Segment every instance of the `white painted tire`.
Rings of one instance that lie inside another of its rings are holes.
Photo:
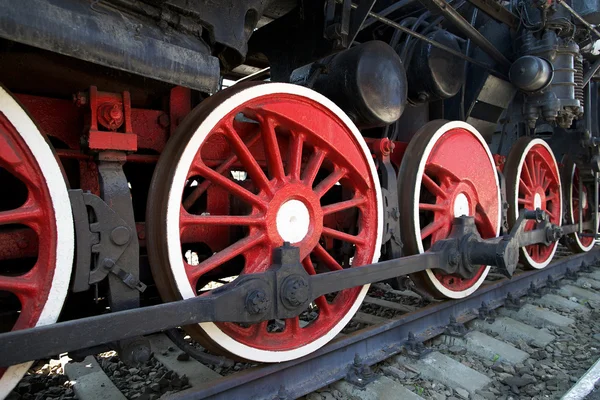
[[[474,127],[467,123],[462,121],[430,121],[435,130],[424,151],[419,162],[416,181],[415,188],[420,188],[422,183],[422,179],[429,156],[437,143],[445,133],[457,128],[463,129],[469,132],[480,142],[486,153],[489,160],[489,168],[496,170],[495,162],[487,144],[482,136]],[[432,269],[425,270],[428,282],[426,282],[444,297],[454,299],[459,299],[467,297],[477,290],[483,283],[491,267],[487,266],[479,279],[471,286],[467,289],[454,291],[445,287],[435,275]],[[420,191],[414,189],[414,195],[412,199],[412,217],[414,221],[414,229],[410,230],[414,240],[417,244],[419,253],[424,253],[425,251],[421,237],[419,208],[420,198]],[[494,174],[495,181],[494,184],[497,189],[498,215],[498,222],[495,228],[495,235],[499,236],[502,218],[501,211],[501,202],[499,181],[497,174]],[[455,204],[455,213],[457,212]],[[412,155],[405,155],[409,157]]]
[[[163,234],[167,241],[167,255],[178,294],[184,299],[195,297],[196,293],[190,283],[186,274],[181,252],[181,243],[179,224],[182,196],[187,174],[198,150],[210,132],[227,114],[240,105],[256,97],[280,93],[304,97],[316,101],[331,111],[349,128],[366,157],[374,181],[377,200],[377,241],[371,262],[378,262],[383,228],[383,217],[382,196],[377,173],[371,154],[361,134],[346,114],[330,100],[315,91],[301,86],[283,83],[269,83],[250,86],[230,96],[213,108],[189,138],[180,158],[172,161],[171,169],[173,178],[167,194],[166,221]],[[223,332],[216,324],[209,322],[199,324],[200,328],[221,348],[244,359],[261,362],[282,362],[298,358],[314,352],[335,337],[345,326],[355,314],[367,293],[369,285],[365,285],[348,312],[330,331],[312,342],[292,350],[280,351],[271,351],[254,348],[235,340]]]
[[[548,144],[543,139],[537,138],[533,138],[527,145],[522,152],[518,162],[517,177],[521,177],[522,168],[525,158],[533,146],[540,145],[548,151],[552,157],[553,162],[558,168],[558,164],[552,151]],[[538,262],[532,259],[528,252],[522,248],[520,250],[521,255],[526,261],[527,265],[535,269],[543,269],[551,262],[558,247],[558,242],[556,242],[550,256],[543,262]],[[508,199],[510,206],[514,210],[519,210],[518,198],[519,188],[519,180],[515,179],[515,185],[512,189],[516,193],[513,198]],[[562,188],[559,186],[558,194],[560,197],[558,202],[559,206],[559,216],[562,216],[563,208],[562,193]],[[562,217],[558,220],[558,226],[562,226]],[[557,168],[556,173],[560,180],[560,173]],[[517,217],[513,219],[516,221],[518,217],[518,212]]]
[[[35,158],[46,182],[54,211],[57,235],[56,252],[56,265],[48,298],[37,321],[36,326],[48,325],[56,322],[62,309],[69,287],[74,251],[74,235],[73,220],[67,188],[61,169],[50,146],[33,121],[17,102],[4,88],[0,85],[0,110],[21,136],[23,140]],[[33,362],[28,362],[9,367],[0,379],[0,398],[5,398],[17,384],[30,367]]]

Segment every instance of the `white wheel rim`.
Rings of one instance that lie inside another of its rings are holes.
[[[51,324],[57,321],[68,291],[74,252],[74,237],[72,213],[67,188],[59,165],[54,154],[45,139],[29,116],[6,90],[0,86],[0,110],[19,133],[37,161],[41,172],[47,184],[55,216],[57,235],[56,262],[55,270],[47,300],[44,305],[36,326]],[[31,366],[32,361],[7,368],[0,381],[0,398],[6,397]]]
[[[514,207],[514,210],[519,210],[518,200],[519,178],[521,176],[522,168],[525,158],[531,148],[536,145],[541,145],[547,149],[551,156],[555,167],[558,168],[558,165],[551,149],[544,140],[537,138],[530,141],[520,156],[517,172],[517,178],[515,181],[515,196],[512,200],[511,206]],[[537,269],[541,269],[547,266],[552,261],[559,242],[555,242],[552,252],[545,262],[539,263],[532,259],[525,249],[526,248],[521,248],[521,253],[531,267]],[[559,206],[559,216],[562,216],[562,187],[559,186],[558,194],[559,198],[558,202]],[[560,185],[560,178],[559,171],[556,169],[555,172],[559,178],[559,183]],[[562,226],[562,217],[558,221],[558,226]],[[517,211],[515,220],[518,219],[518,213]]]
[[[467,130],[477,138],[485,150],[490,162],[491,168],[496,169],[494,160],[486,142],[478,131],[469,124],[461,121],[452,121],[443,125],[435,132],[427,146],[419,164],[415,188],[420,188],[427,161],[431,152],[443,134],[457,128]],[[456,299],[467,297],[479,288],[484,281],[491,267],[487,266],[478,281],[467,289],[460,291],[456,291],[450,290],[442,284],[431,269],[424,270],[436,290],[446,297]],[[420,218],[419,214],[420,190],[415,190],[413,201],[414,206],[413,213],[413,218],[415,222],[415,231],[414,233],[418,248],[420,254],[425,252],[420,235]],[[501,202],[498,175],[494,174],[498,197],[498,215],[496,231],[496,236],[499,235],[501,223]],[[455,212],[460,211],[455,208]]]
[[[377,219],[377,241],[372,262],[379,261],[383,224],[382,195],[375,166],[366,143],[357,128],[343,111],[327,98],[310,89],[296,85],[281,83],[271,83],[249,87],[231,96],[216,107],[201,124],[191,137],[176,164],[171,186],[168,193],[166,221],[166,233],[169,262],[178,291],[184,300],[195,296],[195,292],[189,282],[182,259],[179,223],[182,195],[187,174],[197,150],[215,125],[233,109],[250,100],[260,96],[279,93],[296,95],[308,98],[318,102],[336,115],[349,129],[362,149],[370,169],[378,202]],[[335,337],[356,313],[368,291],[369,285],[364,285],[356,300],[350,309],[332,330],[312,342],[295,349],[284,351],[267,351],[248,346],[227,336],[215,323],[204,323],[198,324],[219,346],[232,353],[249,360],[261,362],[280,362],[298,358],[315,351]]]

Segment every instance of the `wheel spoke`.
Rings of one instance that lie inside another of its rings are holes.
[[[546,202],[556,201],[555,200],[557,199],[557,195],[556,192],[549,192],[551,193],[547,196],[546,197]],[[575,198],[572,200],[575,201]]]
[[[186,210],[189,209],[208,188],[211,184],[211,181],[205,180],[200,184],[185,198],[183,202],[183,206]],[[221,175],[227,171],[238,159],[237,155],[233,154],[214,170]],[[249,148],[257,142],[260,137],[260,133],[255,133],[250,139],[246,144],[245,142],[245,147]]]
[[[4,276],[0,275],[0,291],[6,291],[24,297],[30,297],[38,290],[39,286],[38,282],[35,282],[31,277],[25,276]]]
[[[542,183],[542,178],[543,174],[542,173],[541,166],[542,162],[540,161],[534,161],[534,166],[536,174],[536,184],[539,185]]]
[[[557,221],[559,219],[557,218],[555,213],[548,210],[545,210],[545,211],[549,216],[551,220]]]
[[[276,135],[274,121],[268,117],[258,117],[261,128],[266,158],[267,158],[268,167],[272,178],[282,180],[285,175],[280,151]]]
[[[518,198],[518,204],[525,205],[525,206],[529,205],[533,205],[532,204],[531,200],[520,198]]]
[[[528,187],[522,178],[519,178],[519,190],[530,196],[532,195],[531,189]]]
[[[442,197],[440,198],[447,199],[447,195],[439,185],[434,181],[428,175],[424,173],[422,179],[423,185],[426,187],[429,192],[437,197]]]
[[[341,168],[337,168],[318,184],[314,189],[314,191],[318,198],[320,198],[324,195],[341,179],[346,175],[346,170]]]
[[[17,224],[26,224],[29,222],[33,222],[37,220],[42,217],[41,209],[36,206],[23,206],[14,210],[2,211],[0,213],[0,225]]]
[[[250,176],[254,184],[259,188],[263,190],[270,195],[272,195],[272,191],[271,186],[267,177],[256,160],[231,124],[223,124],[223,131],[229,139],[234,151]]]
[[[328,215],[332,214],[359,206],[365,203],[366,201],[364,197],[359,196],[352,199],[328,205],[322,207],[323,215]]]
[[[255,337],[255,339],[258,338],[262,337],[262,334],[267,332],[268,322],[270,321],[262,321],[260,322],[252,325],[251,328],[252,329],[249,335]]]
[[[446,221],[443,219],[438,219],[425,226],[421,231],[421,240],[423,240],[437,231],[442,228],[446,225]]]
[[[296,134],[292,136],[290,144],[288,168],[289,169],[288,173],[293,180],[300,180],[300,174],[302,159],[302,154],[304,138],[303,134]]]
[[[524,164],[526,163],[528,166],[528,170],[534,173],[531,175],[532,181],[532,185],[535,185],[537,182],[537,171],[536,171],[533,159],[533,156],[528,156],[530,157],[526,157]]]
[[[419,210],[425,211],[442,212],[446,210],[446,207],[442,205],[436,204],[423,203],[419,203]]]
[[[250,226],[263,225],[265,222],[263,218],[255,216],[220,215],[195,215],[187,213],[184,209],[180,216],[180,223],[183,228],[192,225],[206,225],[243,226]]]
[[[534,185],[534,184],[530,169],[527,162],[524,162],[523,165],[522,171],[524,176],[529,184],[530,185]]]
[[[305,169],[302,176],[302,180],[309,186],[313,187],[312,186],[319,170],[320,169],[326,155],[324,151],[320,149],[315,149],[309,160]]]
[[[261,207],[265,209],[267,204],[260,198],[238,184],[218,173],[202,163],[196,163],[195,166],[199,171],[200,175],[220,186],[224,189],[253,205]]]
[[[343,241],[351,243],[358,245],[365,245],[365,240],[357,236],[353,235],[334,229],[326,227],[323,227],[322,231],[322,235]]]
[[[317,244],[313,251],[316,256],[331,270],[341,270],[343,269],[341,265],[319,244]]]
[[[294,318],[289,318],[285,319],[285,326],[284,331],[288,334],[293,335],[297,334],[300,329],[299,317],[292,317]]]
[[[191,282],[193,282],[193,286],[202,275],[230,260],[262,242],[265,238],[263,234],[259,233],[244,238],[216,253],[199,264],[194,266],[190,265],[186,263],[186,272]]]

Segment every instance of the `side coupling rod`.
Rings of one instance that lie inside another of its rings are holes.
[[[299,315],[312,301],[320,296],[345,289],[385,280],[429,269],[435,269],[447,274],[455,274],[467,278],[476,273],[480,265],[494,265],[509,278],[517,266],[519,248],[530,244],[541,243],[549,244],[563,235],[562,229],[548,222],[547,215],[539,209],[534,211],[522,210],[519,218],[509,234],[499,238],[482,239],[476,230],[474,218],[464,216],[455,218],[450,237],[435,243],[431,250],[423,254],[399,258],[368,265],[309,276],[300,262],[299,249],[286,243],[274,251],[272,268],[265,272],[240,276],[231,283],[216,289],[205,295],[179,301],[117,312],[0,334],[0,368],[66,352],[90,348],[124,339],[143,335],[175,327],[205,322],[234,322],[251,324],[266,320],[291,318]],[[525,225],[528,220],[536,220],[536,230],[525,231]]]

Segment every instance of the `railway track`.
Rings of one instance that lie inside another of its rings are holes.
[[[457,398],[519,398],[519,393],[527,397],[524,386],[543,381],[541,377],[526,372],[531,363],[540,361],[540,351],[557,338],[560,342],[566,340],[553,330],[558,327],[570,331],[569,325],[577,321],[576,310],[589,315],[591,308],[582,304],[590,301],[593,306],[600,296],[600,271],[598,262],[600,250],[596,249],[587,253],[560,257],[560,249],[554,262],[544,269],[518,272],[511,280],[501,279],[487,283],[469,298],[431,303],[422,307],[415,306],[418,301],[416,293],[395,291],[381,284],[374,285],[361,309],[343,333],[330,343],[314,353],[299,359],[278,364],[250,365],[237,364],[236,368],[210,368],[182,355],[178,348],[162,333],[151,337],[155,358],[178,379],[176,387],[168,383],[170,389],[181,390],[174,393],[156,388],[157,394],[149,390],[122,394],[91,356],[82,363],[67,364],[66,373],[75,384],[75,392],[81,400],[94,400],[99,392],[104,399],[149,398],[190,399],[202,398],[219,399],[289,399],[309,395],[308,399],[325,399],[334,394],[342,398],[384,398],[391,393],[405,393],[402,398],[421,397],[439,399],[453,396]],[[573,274],[583,267],[588,273],[582,273],[579,279],[560,288],[551,287],[555,281],[575,278]],[[559,385],[547,385],[547,394],[566,390],[564,381]],[[374,377],[374,382],[362,389],[347,381],[369,382]],[[566,318],[560,314],[566,307],[573,308]],[[144,378],[139,378],[138,385],[145,388]],[[376,373],[370,375],[366,366],[371,366]],[[431,348],[423,353],[423,341]],[[483,365],[481,356],[487,354],[488,359]]]

